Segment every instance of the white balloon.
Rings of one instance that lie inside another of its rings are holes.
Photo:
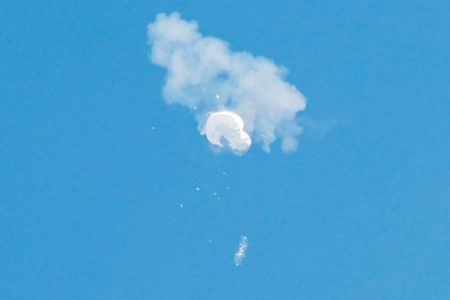
[[[240,152],[244,152],[248,150],[251,145],[251,138],[244,130],[244,123],[241,117],[236,113],[229,111],[222,111],[209,114],[208,118],[201,134],[206,134],[208,141],[212,144],[220,147],[224,147],[223,141],[226,141],[226,144],[233,150]]]

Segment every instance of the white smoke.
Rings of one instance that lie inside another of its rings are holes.
[[[239,266],[242,262],[245,256],[246,251],[248,246],[248,238],[245,236],[241,236],[240,240],[239,247],[236,252],[234,256],[234,261],[236,266]]]
[[[256,57],[246,52],[232,52],[226,42],[216,38],[203,36],[198,31],[197,22],[183,20],[178,13],[158,14],[155,22],[148,25],[148,32],[151,48],[151,61],[157,65],[167,69],[167,79],[162,93],[167,103],[178,103],[189,107],[195,111],[199,125],[199,130],[205,134],[210,142],[218,146],[222,145],[217,136],[224,137],[232,149],[235,140],[230,135],[244,133],[263,145],[265,151],[270,151],[270,144],[280,137],[282,149],[287,152],[295,150],[297,145],[297,136],[301,131],[295,120],[297,113],[306,107],[306,99],[294,86],[283,80],[286,70],[263,57]],[[228,129],[236,127],[235,118],[231,118],[221,119],[221,124],[213,135],[212,140],[208,129],[204,127],[207,117],[214,117],[216,122],[220,116],[210,112],[220,112],[226,111],[234,114],[243,121],[243,128],[238,132]],[[232,123],[226,126],[227,119]],[[244,151],[248,148],[235,150]],[[240,147],[244,148],[245,141]]]

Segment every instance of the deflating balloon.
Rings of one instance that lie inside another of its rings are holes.
[[[244,123],[242,119],[238,114],[228,111],[219,111],[221,112],[216,112],[209,115],[203,130],[202,134],[206,134],[208,141],[212,144],[220,147],[224,147],[223,141],[233,150],[244,152],[251,146],[251,138],[244,130]]]

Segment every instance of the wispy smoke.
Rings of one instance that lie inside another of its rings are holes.
[[[248,238],[245,236],[241,236],[240,240],[239,247],[234,256],[234,262],[236,266],[239,266],[242,262],[245,256],[245,253],[247,249],[248,245]]]
[[[261,143],[266,151],[270,151],[270,146],[277,138],[281,138],[281,146],[283,150],[288,152],[296,149],[298,135],[301,131],[295,120],[296,114],[304,109],[306,105],[306,100],[296,88],[283,79],[287,69],[276,65],[270,60],[260,56],[256,57],[246,52],[232,52],[226,42],[217,38],[203,36],[199,33],[197,22],[183,20],[177,12],[169,15],[163,14],[157,15],[156,21],[148,25],[149,40],[151,47],[151,61],[155,64],[167,69],[167,78],[163,91],[164,99],[169,103],[177,103],[190,107],[196,114],[200,131],[205,133],[204,126],[211,112],[225,111],[234,113],[242,118],[244,125],[242,132],[251,136],[254,142]],[[228,127],[222,125],[215,134],[226,139],[231,149],[233,143],[225,137],[225,133],[220,130]]]

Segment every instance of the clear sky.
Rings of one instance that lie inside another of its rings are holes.
[[[450,61],[450,1],[195,1],[3,1],[0,18],[0,299],[450,299]],[[299,88],[309,101],[306,110],[297,116],[303,128],[298,151],[285,155],[276,142],[269,155],[256,145],[243,156],[213,152],[205,137],[199,134],[192,114],[186,107],[165,104],[161,94],[166,71],[150,63],[146,27],[158,13],[178,11],[184,19],[198,21],[202,33],[229,41],[232,51],[246,51],[269,58],[289,69],[287,80]],[[233,259],[242,235],[248,236],[248,248],[242,264],[236,268]]]

